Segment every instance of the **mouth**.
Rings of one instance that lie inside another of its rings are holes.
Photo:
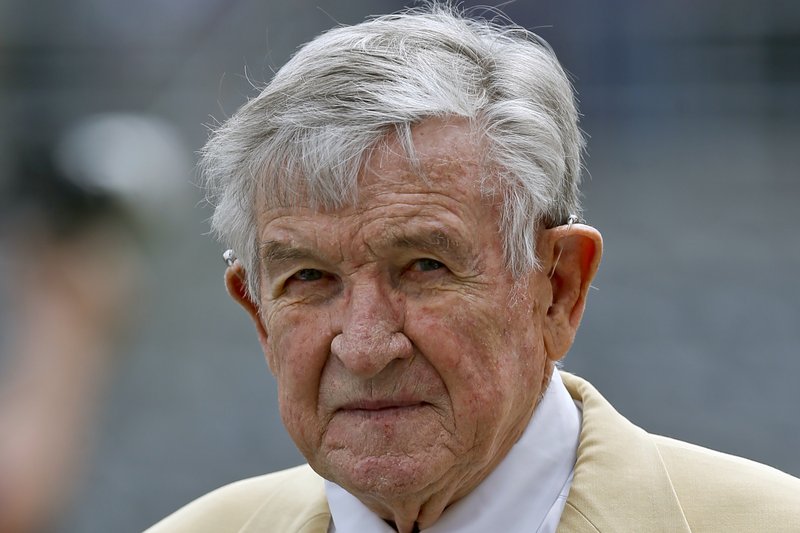
[[[354,415],[367,418],[378,418],[409,414],[428,405],[427,402],[417,400],[409,401],[383,400],[363,400],[349,403],[339,408],[338,412],[344,414]]]

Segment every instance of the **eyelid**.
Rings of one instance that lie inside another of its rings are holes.
[[[425,256],[423,257],[418,257],[407,263],[404,269],[404,273],[412,278],[419,277],[420,279],[424,279],[439,275],[440,276],[452,272],[447,262],[444,261],[434,256]],[[438,264],[437,268],[425,269],[421,268],[420,263],[424,261],[431,261]]]
[[[319,274],[321,279],[325,278],[326,276],[330,276],[330,274],[323,270],[316,268],[300,268],[295,271],[291,276],[289,276],[288,280],[295,280],[305,282],[318,281],[316,280],[304,280],[299,277],[299,274],[303,272],[314,272]]]
[[[280,295],[284,290],[287,284],[296,274],[302,270],[312,269],[316,270],[325,271],[306,265],[298,265],[298,266],[282,268],[280,273],[267,280],[271,296],[274,298]]]
[[[443,268],[448,268],[445,262],[435,257],[431,257],[425,256],[427,257],[420,257],[413,260],[409,263],[408,268],[412,268],[417,265],[421,262],[426,261],[434,262],[438,264]]]
[[[274,278],[267,280],[269,289],[269,293],[272,298],[278,297],[284,290],[287,281],[293,274],[294,276],[294,271],[288,271]]]

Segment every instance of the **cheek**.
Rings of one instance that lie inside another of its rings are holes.
[[[547,363],[542,326],[542,316],[538,306],[534,304],[530,306],[525,302],[521,302],[507,310],[510,318],[504,323],[499,335],[498,345],[501,346],[503,356],[498,362],[498,371],[502,376],[502,380],[508,385],[508,389],[535,401],[538,396]],[[521,310],[514,309],[521,306]]]
[[[325,321],[320,317],[310,316],[306,313],[286,313],[272,316],[270,322],[271,331],[278,332],[269,337],[267,358],[277,383],[281,416],[286,427],[301,449],[318,434],[317,410],[320,376],[328,357],[330,344],[330,336],[325,334]]]
[[[407,328],[409,335],[445,383],[455,412],[473,419],[482,416],[497,417],[497,409],[485,414],[487,404],[498,408],[534,399],[540,387],[545,361],[540,325],[534,316],[506,306],[489,306],[463,302],[457,305],[419,307],[417,317]]]
[[[318,377],[326,361],[330,349],[331,335],[327,333],[329,329],[329,322],[325,314],[290,308],[271,312],[264,323],[269,336],[267,344],[266,356],[268,363],[280,386],[288,386],[293,389],[293,384],[310,380]]]
[[[461,303],[460,305],[425,306],[413,311],[415,319],[405,328],[421,352],[440,375],[446,386],[455,410],[465,409],[472,411],[499,392],[496,382],[499,358],[503,354],[498,348],[501,333],[484,312]]]

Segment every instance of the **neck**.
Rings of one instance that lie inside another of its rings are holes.
[[[440,490],[421,502],[414,498],[410,498],[400,501],[396,499],[388,502],[383,499],[379,501],[369,497],[359,498],[372,512],[381,517],[399,533],[412,533],[417,532],[422,528],[429,527],[438,520],[446,507],[454,500],[456,495],[450,490]]]
[[[410,529],[411,533],[419,533],[419,527],[417,523],[415,522],[411,530]],[[389,525],[394,529],[399,532],[401,532],[401,531],[394,522],[388,521],[386,521],[388,525]]]

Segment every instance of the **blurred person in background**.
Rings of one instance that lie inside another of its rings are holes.
[[[466,20],[447,9],[435,7],[331,30],[303,47],[263,91],[217,130],[206,147],[204,167],[217,204],[213,226],[233,249],[225,254],[227,291],[253,318],[264,354],[277,380],[282,420],[309,465],[235,483],[202,497],[155,526],[152,531],[464,532],[473,531],[795,531],[800,520],[800,480],[763,465],[645,432],[620,416],[588,382],[554,368],[572,346],[603,243],[596,229],[578,222],[581,138],[571,85],[549,47],[529,31]]]
[[[170,196],[179,180],[187,175],[187,157],[173,129],[154,117],[119,113],[91,117],[78,122],[56,143],[20,145],[14,153],[17,160],[12,176],[4,185],[0,210],[8,303],[8,334],[3,339],[0,366],[0,533],[25,533],[47,530],[59,516],[77,486],[109,368],[122,350],[121,341],[135,324],[145,260],[145,236],[148,197]]]

